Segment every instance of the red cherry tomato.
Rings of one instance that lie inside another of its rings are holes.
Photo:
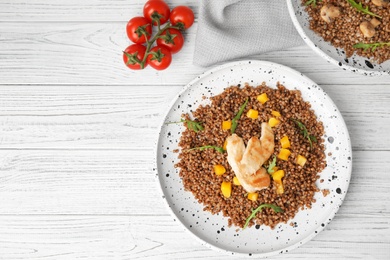
[[[172,59],[171,51],[170,53],[169,49],[163,46],[156,46],[151,49],[152,53],[148,55],[147,61],[150,66],[157,70],[162,70],[166,69],[171,63]]]
[[[145,3],[143,11],[144,17],[154,24],[154,25],[158,25],[156,21],[152,21],[155,19],[159,19],[160,20],[160,24],[163,24],[167,22],[170,16],[170,9],[168,5],[163,1],[159,0],[150,0]]]
[[[164,46],[168,48],[171,52],[173,54],[178,52],[182,49],[184,42],[184,38],[182,34],[179,30],[175,29],[166,29],[161,35],[156,41],[158,46]]]
[[[178,6],[174,8],[173,8],[170,15],[170,20],[173,26],[174,25],[182,26],[186,29],[187,29],[192,26],[192,25],[194,21],[194,14],[192,10],[189,7],[185,6]]]
[[[142,17],[135,17],[131,19],[130,19],[128,23],[127,24],[126,29],[128,37],[132,42],[137,43],[145,43],[146,41],[145,35],[141,32],[145,32],[147,35],[147,39],[150,39],[152,32],[152,27],[150,23],[146,18]]]
[[[146,52],[146,48],[144,45],[138,44],[133,44],[129,46],[128,46],[123,53],[123,60],[127,67],[134,70],[138,70],[142,69],[140,64],[135,61],[142,61],[144,58]],[[145,62],[145,67],[147,66],[147,62]]]

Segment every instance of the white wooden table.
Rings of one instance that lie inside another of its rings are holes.
[[[152,171],[154,144],[158,125],[164,112],[159,109],[172,100],[183,86],[206,69],[192,65],[197,23],[187,32],[184,50],[175,56],[172,66],[167,71],[157,72],[149,68],[143,71],[130,71],[123,65],[121,52],[129,43],[125,33],[126,22],[132,17],[140,14],[145,0],[0,0],[0,259],[189,259],[198,258],[231,259],[239,257],[221,254],[201,245],[174,220],[163,203]],[[343,71],[321,59],[305,45],[296,48],[250,57],[285,64],[305,74],[320,85],[330,96],[340,109],[348,126],[352,140],[354,163],[350,187],[344,203],[334,220],[314,239],[301,247],[274,259],[390,259],[390,208],[389,204],[390,172],[390,77],[372,78]],[[168,0],[171,6],[182,4],[191,6],[197,15],[198,0]]]

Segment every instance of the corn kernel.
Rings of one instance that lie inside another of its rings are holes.
[[[288,136],[284,136],[281,140],[280,138],[281,147],[284,148],[289,148],[290,146],[290,142]]]
[[[227,121],[223,121],[222,124],[222,128],[223,130],[227,130],[231,129],[232,122],[229,120]]]
[[[284,193],[284,189],[283,184],[282,182],[278,183],[275,183],[276,189],[276,193],[279,194],[279,195]]]
[[[280,122],[281,121],[275,118],[270,118],[268,124],[271,126],[269,127],[274,127],[278,125]]]
[[[231,182],[227,182],[223,181],[221,185],[221,189],[222,193],[225,198],[230,198],[231,194],[231,189],[232,187]]]
[[[247,117],[254,119],[257,119],[258,117],[258,111],[253,109],[250,109],[247,113]]]
[[[223,148],[226,152],[227,148],[227,140],[225,140],[223,146]]]
[[[291,152],[290,150],[282,148],[279,153],[278,156],[279,159],[287,161],[289,156],[290,156]]]
[[[304,156],[300,155],[298,155],[296,161],[296,163],[303,167],[305,164],[307,160]]]
[[[271,114],[276,117],[280,117],[282,115],[277,111],[272,111]]]
[[[274,171],[276,172],[272,173],[272,177],[275,182],[280,182],[282,178],[283,178],[285,173],[284,174],[284,170],[277,170],[279,171]]]
[[[235,176],[233,179],[233,184],[239,186],[241,185],[237,177]]]
[[[258,193],[254,192],[255,193],[248,193],[248,196],[247,196],[249,200],[254,201],[256,201],[258,198]]]
[[[284,192],[284,188],[282,180],[281,180],[284,176],[284,172],[283,170],[279,170],[273,174],[272,175],[275,187],[276,187],[276,193],[279,194],[283,194]]]
[[[226,171],[225,167],[222,165],[214,165],[214,173],[217,175],[223,175]]]
[[[261,103],[263,104],[267,102],[269,99],[266,93],[264,93],[262,94],[257,96],[257,100]]]

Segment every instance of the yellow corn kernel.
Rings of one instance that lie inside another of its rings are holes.
[[[214,173],[217,175],[223,175],[226,171],[225,167],[222,165],[214,165]]]
[[[272,173],[272,177],[275,182],[281,182],[281,180],[284,176],[285,175],[284,170],[277,170],[279,171],[274,171],[276,172]]]
[[[304,156],[300,155],[298,155],[296,161],[296,163],[303,167],[305,164],[307,160]]]
[[[283,176],[284,178],[284,172],[285,171],[281,170],[279,171],[278,171],[273,174],[272,175],[275,187],[276,187],[276,193],[279,194],[283,194],[284,192],[284,188],[283,183],[281,179]]]
[[[284,193],[284,189],[283,184],[282,182],[278,183],[275,183],[276,189],[276,193],[278,194],[282,194]]]
[[[231,182],[227,182],[223,181],[221,185],[221,189],[222,193],[225,198],[230,198],[231,194],[232,185]]]
[[[263,104],[267,102],[269,99],[266,93],[264,93],[262,94],[257,96],[257,100],[261,103]]]
[[[271,114],[276,117],[280,117],[282,115],[277,111],[272,111]]]
[[[271,126],[269,127],[274,127],[278,125],[280,122],[281,121],[275,118],[270,118],[268,124]]]
[[[290,150],[282,148],[279,153],[278,156],[279,159],[287,161],[289,156],[290,156],[291,152]]]
[[[258,117],[258,111],[253,109],[250,109],[247,113],[247,117],[254,119],[257,119]]]
[[[254,192],[255,193],[248,193],[248,196],[247,196],[249,200],[254,201],[256,201],[258,198],[258,193]]]
[[[235,176],[233,179],[233,184],[239,186],[241,185],[237,177]]]
[[[288,136],[284,136],[281,140],[280,138],[281,147],[284,148],[289,148],[290,146],[290,142]]]
[[[227,121],[223,121],[222,124],[222,128],[223,130],[227,130],[231,129],[232,122],[229,120]]]
[[[225,140],[223,146],[223,148],[226,152],[227,148],[227,140]]]

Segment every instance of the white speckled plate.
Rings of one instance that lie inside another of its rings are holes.
[[[287,0],[290,15],[295,26],[300,35],[307,44],[310,47],[322,57],[329,62],[334,64],[345,70],[346,70],[372,76],[381,75],[390,75],[390,60],[387,61],[381,64],[376,64],[368,59],[355,54],[351,57],[347,59],[344,50],[334,47],[330,43],[325,41],[313,31],[310,28],[309,15],[305,10],[305,6],[301,6],[301,0]]]
[[[352,165],[350,140],[346,126],[338,109],[326,93],[310,79],[300,73],[282,65],[263,61],[240,61],[223,65],[206,72],[196,78],[183,89],[169,107],[168,112],[162,122],[157,143],[156,162],[157,177],[163,193],[163,197],[178,221],[204,244],[216,249],[223,250],[231,254],[251,254],[263,257],[287,252],[310,240],[328,224],[334,216],[342,203],[348,188]],[[315,194],[316,202],[311,209],[302,210],[290,221],[286,224],[280,224],[273,230],[266,226],[253,227],[237,231],[237,227],[228,227],[226,218],[203,211],[203,206],[196,201],[191,193],[184,190],[178,171],[173,165],[178,162],[177,154],[172,151],[177,149],[181,133],[184,128],[181,124],[165,124],[165,122],[179,121],[182,113],[188,113],[195,110],[199,105],[210,103],[209,99],[202,99],[203,95],[208,97],[219,94],[227,87],[247,82],[254,86],[261,84],[264,80],[268,86],[275,88],[278,80],[289,89],[299,89],[304,99],[310,102],[318,118],[325,124],[325,142],[327,158],[327,167],[321,174],[324,183],[317,182],[318,187],[322,189],[329,189],[330,193],[326,198],[320,193]],[[292,220],[296,225],[289,225]]]

